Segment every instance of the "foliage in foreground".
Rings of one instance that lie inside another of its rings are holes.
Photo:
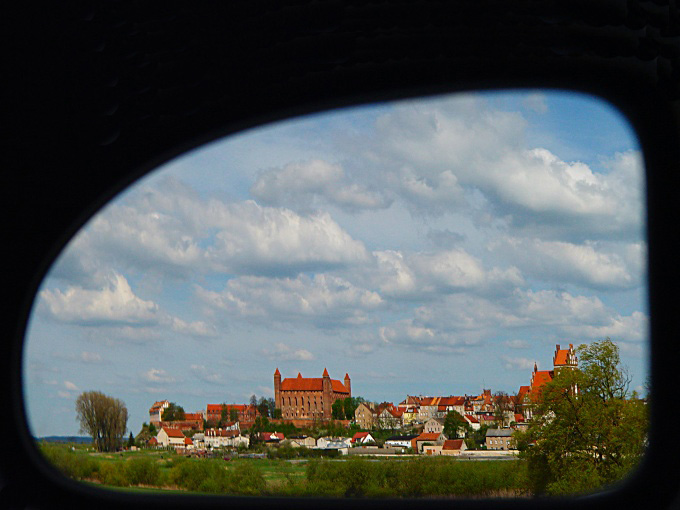
[[[354,458],[340,460],[312,459],[296,476],[292,471],[292,464],[284,460],[266,461],[237,460],[227,463],[219,459],[189,459],[170,453],[168,458],[143,454],[106,460],[71,451],[62,445],[58,446],[43,444],[41,450],[48,460],[66,475],[78,480],[95,481],[107,486],[124,488],[137,486],[171,488],[195,492],[239,495],[325,497],[451,497],[517,496],[527,494],[524,463],[516,461],[496,461],[474,462],[445,458],[413,458],[409,460],[374,460]],[[274,474],[268,482],[263,472],[273,467]]]
[[[545,386],[536,405],[532,424],[526,432],[515,435],[522,458],[527,460],[530,488],[533,494],[569,494],[596,490],[622,479],[638,464],[646,446],[648,425],[647,405],[634,394],[628,395],[629,376],[620,365],[618,347],[608,338],[603,342],[580,346],[577,350],[581,370],[564,370]]]

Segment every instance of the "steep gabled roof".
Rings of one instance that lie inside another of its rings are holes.
[[[463,439],[447,439],[449,440],[445,440],[442,446],[442,450],[458,450],[462,449]]]
[[[185,437],[183,433],[180,429],[178,429],[167,427],[162,427],[162,431],[163,429],[169,437],[178,438],[183,438]]]

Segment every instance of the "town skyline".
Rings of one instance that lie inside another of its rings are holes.
[[[399,401],[407,395],[475,394],[485,389],[515,393],[535,364],[548,370],[554,344],[581,344],[610,338],[620,346],[622,360],[634,377],[631,388],[641,390],[647,377],[648,325],[642,158],[633,133],[614,109],[589,97],[559,92],[519,91],[436,97],[329,112],[250,130],[176,158],[142,180],[102,209],[68,245],[44,280],[30,319],[24,354],[24,389],[29,422],[34,435],[78,435],[73,404],[80,391],[99,390],[127,402],[133,432],[146,418],[149,402],[170,397],[190,412],[210,403],[246,403],[251,396],[274,398],[271,375],[277,366],[284,376],[320,377],[326,368],[333,379],[352,376],[352,394],[373,401]]]

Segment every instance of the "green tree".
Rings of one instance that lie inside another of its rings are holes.
[[[634,395],[627,394],[630,378],[625,368],[621,366],[618,348],[608,337],[605,341],[580,346],[577,350],[581,366],[579,370],[564,369],[558,372],[553,380],[544,386],[534,408],[532,423],[526,433],[516,433],[516,441],[522,457],[527,461],[530,481],[534,493],[562,494],[594,490],[619,480],[638,464],[646,446],[648,418],[646,404]]]
[[[332,418],[340,420],[345,419],[345,415],[344,404],[343,400],[339,399],[334,401],[331,408],[332,414]]]
[[[128,442],[127,444],[128,448],[131,448],[133,446],[135,446],[135,439],[132,432],[131,431],[128,438]]]
[[[343,401],[343,407],[344,419],[349,420],[353,420],[355,416],[355,412],[359,405],[363,402],[365,402],[365,399],[361,397],[346,397]]]
[[[180,421],[185,419],[185,413],[184,408],[180,406],[173,402],[162,412],[162,421]]]
[[[468,422],[456,411],[453,410],[448,412],[445,418],[443,431],[445,435],[450,438],[457,438],[461,435],[463,437],[472,430]]]
[[[125,404],[121,401],[97,391],[88,391],[81,394],[76,401],[76,415],[79,422],[81,432],[89,434],[93,438],[94,444],[98,451],[114,451],[121,446],[123,437],[127,427],[128,412]]]
[[[515,407],[513,400],[506,392],[498,391],[493,396],[494,418],[499,427],[502,427],[509,424],[509,420],[506,419],[507,415],[513,412]]]
[[[239,415],[237,410],[233,408],[231,408],[229,412],[229,419],[231,422],[235,422],[239,421]]]
[[[259,414],[263,417],[269,418],[269,405],[267,401],[268,400],[261,396],[257,404],[257,409]]]

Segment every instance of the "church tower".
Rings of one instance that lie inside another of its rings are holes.
[[[329,417],[333,414],[331,412],[332,404],[332,386],[331,379],[328,372],[325,367],[322,378],[322,392],[323,412],[325,417]]]
[[[351,382],[348,373],[346,373],[344,379],[344,385],[348,391],[351,398]]]
[[[274,375],[274,381],[275,403],[275,409],[281,409],[282,402],[281,401],[281,374],[278,368],[277,368]]]

